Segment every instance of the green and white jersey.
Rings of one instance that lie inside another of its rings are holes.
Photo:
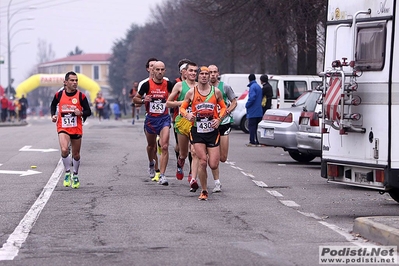
[[[218,88],[221,92],[223,97],[223,99],[226,105],[226,107],[229,107],[231,103],[231,101],[237,98],[232,88],[228,85],[223,82],[219,82],[218,87]],[[221,122],[220,124],[223,125],[234,122],[233,121],[233,118],[231,114],[227,114]]]

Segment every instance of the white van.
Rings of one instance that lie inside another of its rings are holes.
[[[231,86],[237,97],[240,97],[243,93],[247,91],[248,87],[247,86],[249,83],[248,76],[251,74],[247,73],[249,74],[224,74],[220,75],[220,80],[230,86]],[[260,81],[260,76],[263,74],[255,74],[256,78],[256,79]]]
[[[285,108],[290,107],[299,96],[304,92],[308,90],[312,90],[321,84],[322,80],[319,76],[307,75],[268,75],[269,79],[269,82],[273,89],[272,108]],[[232,125],[240,128],[246,133],[248,133],[248,122],[246,118],[246,110],[245,106],[248,96],[248,86],[246,90],[239,96],[236,109],[232,112],[234,121]],[[248,77],[249,74],[229,74],[232,75],[241,75],[245,77],[247,85],[249,84]],[[260,74],[256,74],[256,80],[260,85]]]

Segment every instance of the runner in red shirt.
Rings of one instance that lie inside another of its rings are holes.
[[[78,172],[80,163],[80,152],[83,132],[82,127],[83,121],[82,117],[87,117],[91,115],[91,111],[88,100],[85,95],[77,89],[78,85],[78,78],[75,72],[69,72],[65,75],[64,88],[56,93],[51,104],[51,114],[52,122],[56,123],[62,159],[65,169],[65,176],[63,185],[67,187],[72,186],[72,188],[79,188],[80,184],[78,176]],[[72,152],[73,175],[72,176],[70,170],[71,166],[71,159],[69,156],[69,144],[71,144]],[[57,106],[58,104],[58,114],[56,114]]]

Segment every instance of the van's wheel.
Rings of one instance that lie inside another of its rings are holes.
[[[245,133],[249,133],[248,124],[248,118],[247,120],[246,116],[244,116],[241,121],[240,126],[241,130]]]
[[[399,203],[399,189],[392,189],[388,191],[389,194],[395,201]]]
[[[289,156],[290,154],[291,158],[299,162],[304,163],[309,162],[316,158],[316,156],[308,154],[304,154],[297,151],[289,151]]]

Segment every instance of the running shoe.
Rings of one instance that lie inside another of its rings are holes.
[[[168,182],[165,176],[164,175],[160,175],[160,178],[158,183],[165,186],[168,186]]]
[[[157,182],[160,180],[160,172],[155,172],[155,174],[153,178],[151,179],[152,181]]]
[[[190,192],[196,192],[199,187],[197,181],[194,179],[193,178],[190,182]]]
[[[132,125],[136,124],[135,123],[135,120],[133,118],[132,120]]]
[[[71,176],[70,172],[66,172],[65,174],[65,178],[64,179],[63,184],[65,187],[69,187],[71,184]]]
[[[156,139],[157,145],[157,152],[160,156],[162,152],[162,149],[159,141],[160,139],[160,138],[158,135]]]
[[[199,200],[207,200],[208,198],[208,192],[205,190],[203,190],[200,195],[198,199]]]
[[[177,161],[177,165],[182,168],[184,167],[185,161],[185,160],[179,157]]]
[[[184,177],[184,173],[182,168],[178,167],[176,173],[176,177],[178,180],[182,180]]]
[[[215,188],[211,191],[214,193],[221,192],[221,188],[222,186],[220,182],[216,182],[218,183],[215,183]]]
[[[151,179],[154,178],[155,174],[155,161],[154,159],[152,165],[150,162],[148,172]]]
[[[72,178],[72,186],[70,187],[75,188],[76,188],[76,189],[80,187],[80,183],[79,180],[78,175],[76,175],[74,174]]]

